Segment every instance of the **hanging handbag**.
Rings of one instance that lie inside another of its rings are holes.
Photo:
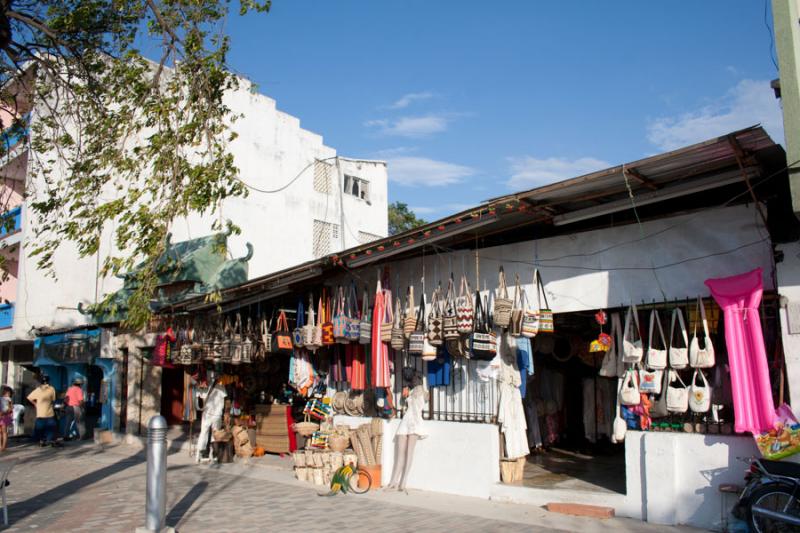
[[[612,424],[612,434],[610,439],[612,443],[620,443],[624,441],[627,430],[627,422],[621,417],[620,397],[622,389],[623,381],[620,377],[617,380],[617,394],[615,398],[615,417]]]
[[[554,320],[553,313],[548,304],[545,290],[541,275],[537,268],[534,272],[534,283],[537,294],[537,302],[538,306],[533,316],[533,324],[528,328],[536,331],[533,335],[527,335],[531,337],[536,334],[543,333],[554,333]],[[544,307],[542,307],[542,300],[544,300]]]
[[[309,300],[308,322],[302,329],[303,344],[309,351],[314,351],[321,347],[321,331],[316,324],[316,320],[313,303],[313,295],[310,295]]]
[[[683,314],[680,308],[675,308],[672,315],[670,334],[669,361],[669,366],[674,369],[682,369],[687,367],[688,363],[688,339]],[[679,328],[680,338],[678,339],[683,341],[682,347],[675,343],[675,334],[676,324]]]
[[[621,386],[619,394],[620,404],[628,406],[634,406],[639,405],[641,399],[639,387],[637,380],[637,374],[634,369],[630,369],[626,373]]]
[[[228,320],[226,317],[223,328],[219,334],[215,343],[215,350],[218,355],[218,361],[222,363],[231,363],[231,342],[232,330]]]
[[[514,299],[508,331],[510,335],[517,337],[521,336],[525,305],[524,304],[525,294],[520,285],[519,275],[517,275],[516,279]]]
[[[427,341],[433,346],[441,346],[444,342],[442,316],[441,287],[437,287],[433,293],[432,300],[427,319]],[[435,357],[435,348],[434,351],[434,359]]]
[[[237,365],[242,363],[243,357],[242,350],[243,352],[243,340],[241,315],[237,313],[231,337],[230,348],[231,360],[231,364]]]
[[[662,377],[660,391],[654,399],[653,399],[649,414],[651,418],[655,419],[658,418],[663,418],[669,415],[669,411],[667,408],[667,393],[670,376],[672,371],[667,368],[662,371]]]
[[[347,324],[348,319],[345,313],[345,302],[343,289],[340,285],[337,290],[335,309],[333,320],[333,333],[337,343],[345,343],[349,342],[346,337]]]
[[[468,350],[463,339],[460,335],[458,338],[445,339],[445,347],[448,353],[453,357],[466,357],[468,353]]]
[[[253,337],[252,322],[251,318],[248,316],[246,328],[243,331],[243,335],[241,355],[241,363],[248,364],[252,362],[254,350],[254,344],[252,338]]]
[[[443,334],[445,341],[457,339],[461,336],[458,330],[458,319],[456,309],[454,281],[453,275],[451,274],[446,295],[445,296],[442,317],[442,322]]]
[[[260,326],[261,334],[261,339],[265,355],[271,353],[275,352],[273,345],[273,338],[271,333],[272,321],[271,317],[268,322],[266,318],[262,318]]]
[[[366,288],[363,295],[361,317],[359,324],[359,333],[358,342],[361,344],[370,344],[372,340],[372,321],[370,315],[368,292]],[[377,292],[382,291],[380,281],[378,281]]]
[[[405,346],[405,342],[406,338],[403,331],[402,324],[402,317],[401,300],[399,296],[395,304],[394,319],[391,331],[391,347],[396,350],[402,350]]]
[[[667,362],[667,345],[659,315],[657,311],[653,309],[650,314],[649,336],[648,343],[647,358],[646,362],[647,366],[652,369],[662,369],[666,368]],[[661,341],[660,346],[663,348],[656,348],[654,342],[654,332],[658,332],[658,338]]]
[[[296,315],[296,322],[294,330],[292,332],[292,339],[295,347],[302,348],[304,345],[303,329],[305,324],[305,314],[302,299],[299,298]]]
[[[660,394],[664,370],[656,370],[638,369],[639,381],[639,388],[642,393],[655,394]]]
[[[711,388],[702,370],[695,369],[689,389],[688,403],[692,412],[699,413],[709,412],[711,399]],[[698,375],[701,379],[702,383],[698,385],[697,381]]]
[[[599,376],[610,378],[621,377],[618,371],[619,359],[621,358],[620,349],[622,342],[621,319],[619,313],[613,313],[611,316],[611,331],[610,336],[612,340],[611,345],[604,355],[599,372]]]
[[[671,413],[685,413],[688,409],[688,399],[689,393],[688,389],[677,372],[672,372],[672,376],[670,379],[667,389],[667,396],[666,400],[667,404],[667,410]],[[672,385],[677,381],[679,385]]]
[[[425,347],[425,342],[426,338],[422,328],[423,328],[425,312],[424,290],[421,298],[419,308],[417,312],[414,331],[409,336],[409,342],[408,351],[409,355],[421,356]]]
[[[638,312],[634,303],[628,309],[626,316],[625,324],[623,332],[623,362],[630,364],[638,363],[642,360],[643,352],[641,333],[638,318]]]
[[[507,328],[510,322],[513,305],[513,301],[509,298],[505,273],[504,268],[500,265],[498,278],[499,282],[494,303],[493,318],[493,322],[496,327]]]
[[[489,361],[493,359],[497,353],[497,349],[496,334],[490,330],[487,318],[484,311],[484,304],[480,295],[479,291],[476,291],[475,299],[476,303],[475,312],[475,319],[472,333],[470,339],[470,359]]]
[[[320,300],[321,315],[320,322],[321,337],[323,346],[329,346],[336,343],[334,332],[334,326],[332,318],[332,306],[330,297],[327,296],[324,288],[323,290],[323,294]]]
[[[410,340],[410,336],[417,328],[417,320],[413,304],[414,296],[414,291],[413,286],[410,286],[407,293],[406,300],[407,305],[403,322],[403,331],[406,338]]]
[[[293,351],[292,338],[288,326],[288,322],[284,311],[281,309],[279,316],[273,338],[273,344],[278,353],[290,353]]]
[[[392,296],[391,290],[384,290],[384,313],[382,318],[380,330],[381,338],[381,342],[386,343],[391,343],[392,339],[392,333],[394,326],[394,314]]]
[[[361,332],[360,327],[361,318],[358,306],[357,294],[354,282],[351,282],[350,291],[347,301],[348,305],[348,310],[347,314],[348,318],[346,330],[346,336],[349,341],[359,341]]]
[[[470,288],[467,280],[466,275],[462,275],[459,293],[456,303],[457,324],[458,332],[462,334],[468,334],[473,331],[474,319],[474,307]]]
[[[692,368],[712,368],[715,364],[715,350],[710,338],[705,309],[702,298],[698,297],[698,316],[695,317],[694,331],[689,349],[689,363]],[[697,323],[698,319],[702,320],[703,331],[704,335],[703,346],[701,349],[699,339],[697,335]]]

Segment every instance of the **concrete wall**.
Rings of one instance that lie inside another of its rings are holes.
[[[150,364],[144,358],[144,348],[154,346],[155,335],[151,334],[145,335],[131,333],[115,335],[113,342],[114,358],[120,365],[124,357],[128,358],[127,390],[121,390],[121,383],[117,384],[115,391],[120,395],[114,399],[114,409],[115,429],[119,429],[120,417],[119,406],[125,401],[127,414],[126,425],[126,433],[133,435],[146,435],[147,423],[151,417],[160,414],[161,402],[161,368]]]
[[[781,333],[787,374],[785,380],[787,391],[787,402],[796,404],[800,408],[800,353],[800,333],[790,334],[787,306],[794,306],[800,304],[800,242],[776,245],[777,250],[783,253],[783,260],[776,264],[776,275],[779,294],[783,297],[780,309]],[[800,332],[800,324],[795,320],[795,331]]]
[[[428,433],[427,437],[418,441],[415,449],[413,462],[407,481],[407,488],[426,490],[482,498],[489,498],[494,485],[500,482],[499,430],[496,425],[432,421],[425,421],[425,429]],[[382,462],[382,485],[390,483],[394,465],[396,440],[395,436],[400,420],[383,421]],[[336,416],[333,423],[355,427],[370,422],[368,418]]]

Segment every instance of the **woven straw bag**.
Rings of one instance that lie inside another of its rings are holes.
[[[372,339],[372,323],[370,315],[369,302],[369,297],[366,288],[363,295],[362,304],[361,319],[359,325],[359,335],[358,342],[361,344],[370,344]],[[380,281],[378,281],[378,290],[380,290]]]
[[[294,424],[294,431],[304,437],[309,437],[319,430],[319,424],[310,421],[310,418],[308,414],[306,414],[303,422],[298,422]]]
[[[469,285],[466,276],[462,276],[460,287],[459,295],[456,301],[457,327],[459,333],[464,334],[468,334],[473,331],[474,313],[474,307]]]
[[[505,274],[502,265],[499,270],[499,283],[494,304],[493,321],[496,326],[503,328],[507,328],[510,323],[513,306],[513,300],[509,299]]]
[[[391,331],[391,347],[397,350],[402,350],[405,346],[405,337],[401,323],[402,317],[401,302],[399,297],[395,304],[394,319]]]
[[[403,330],[404,336],[409,340],[411,335],[417,328],[417,320],[414,308],[414,295],[413,286],[410,286],[408,290],[407,299],[407,305],[403,322]]]
[[[455,297],[454,282],[452,274],[451,274],[446,295],[445,295],[443,304],[442,321],[443,335],[445,340],[459,339],[460,335],[458,331],[458,322],[456,310]]]
[[[408,353],[411,355],[421,356],[425,347],[426,336],[423,330],[425,311],[425,307],[424,292],[420,302],[420,303],[415,322],[416,329],[409,335]]]
[[[434,291],[430,308],[427,319],[427,339],[430,344],[434,346],[439,346],[444,343],[441,292],[441,287],[437,287]],[[435,349],[434,351],[434,359],[435,357]]]

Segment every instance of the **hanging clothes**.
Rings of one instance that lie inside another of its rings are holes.
[[[526,337],[520,337],[515,339],[515,345],[517,357],[517,361],[520,373],[521,380],[520,389],[520,393],[523,398],[526,396],[528,378],[534,374],[534,369],[530,339]]]
[[[365,345],[359,344],[349,344],[348,348],[352,347],[352,370],[350,380],[351,390],[356,391],[364,390],[367,388],[366,377],[366,360]]]
[[[452,360],[450,354],[444,349],[438,349],[436,359],[427,362],[427,382],[429,388],[441,386],[449,386],[452,366]]]
[[[391,309],[392,301],[392,295],[390,289],[382,290],[380,281],[378,281],[374,303],[372,323],[372,385],[376,388],[386,388],[391,386],[391,379],[389,361],[389,346],[381,340],[381,327],[387,306]]]
[[[759,314],[759,307],[763,291],[761,267],[747,273],[726,278],[705,280],[705,282],[724,314],[725,336],[729,360],[735,420],[735,431],[756,433],[772,429],[777,421],[772,394],[767,357]]]
[[[520,390],[520,372],[517,366],[515,349],[508,349],[508,339],[506,335],[501,335],[500,340],[506,344],[505,349],[498,351],[503,354],[500,358],[500,367],[498,375],[499,402],[497,419],[504,437],[506,458],[515,459],[526,456],[530,453],[527,435],[527,425]]]

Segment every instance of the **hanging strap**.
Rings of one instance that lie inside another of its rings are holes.
[[[515,279],[516,280],[515,285],[514,298],[512,308],[519,309],[521,308],[520,295],[521,288],[520,287],[520,281],[519,274],[516,274]]]
[[[549,304],[547,301],[546,293],[544,287],[540,273],[538,269],[535,269],[534,272],[533,281],[534,287],[537,292],[537,310],[546,309],[550,309]],[[542,307],[542,298],[544,300],[545,308]]]
[[[653,341],[654,325],[657,325],[661,340],[662,349],[666,349],[667,347],[662,325],[657,311],[654,308],[651,312],[650,319],[648,347],[653,349]]]
[[[394,324],[394,315],[392,294],[391,290],[387,288],[383,291],[384,297],[384,314],[382,323]]]
[[[699,314],[695,321],[694,328],[693,336],[697,337],[696,336],[697,324],[697,318],[701,318],[704,332],[705,334],[705,338],[708,339],[710,338],[707,319],[705,310],[705,306],[702,299],[699,295],[697,301],[699,310]]]
[[[402,327],[401,320],[402,315],[401,298],[397,298],[399,299],[395,302],[395,310],[393,323],[394,327],[398,329]]]
[[[420,299],[420,303],[419,308],[417,312],[417,320],[415,330],[418,331],[423,331],[424,324],[423,324],[425,316],[425,297],[424,290]]]
[[[305,323],[305,316],[304,307],[302,301],[302,299],[298,299],[298,304],[296,322],[296,327],[299,328],[303,327]]]
[[[414,316],[414,303],[413,305],[414,297],[414,292],[413,285],[410,285],[408,289],[407,296],[407,304],[406,309],[407,307],[406,316]]]
[[[314,327],[316,326],[315,315],[313,303],[313,296],[311,293],[309,296],[308,326]]]
[[[498,297],[507,299],[508,297],[507,285],[506,278],[503,266],[501,265],[499,269],[499,276]]]
[[[632,333],[628,338],[628,334],[632,327],[633,327],[638,335],[639,340],[641,340],[641,333],[638,318],[638,311],[635,305],[636,304],[632,304],[628,309],[623,334],[623,342],[627,338],[634,342],[635,338]]]
[[[682,335],[684,342],[684,347],[688,347],[688,339],[684,320],[683,315],[680,309],[676,307],[673,312],[671,324],[670,335],[670,346],[674,338],[674,334],[676,322],[680,327],[680,331]]]
[[[234,330],[234,334],[241,335],[242,333],[242,323],[241,314],[237,313],[235,321]]]
[[[323,324],[325,322],[325,318],[324,295],[324,289],[323,292],[320,296],[319,300],[318,301],[318,319],[320,324]]]

